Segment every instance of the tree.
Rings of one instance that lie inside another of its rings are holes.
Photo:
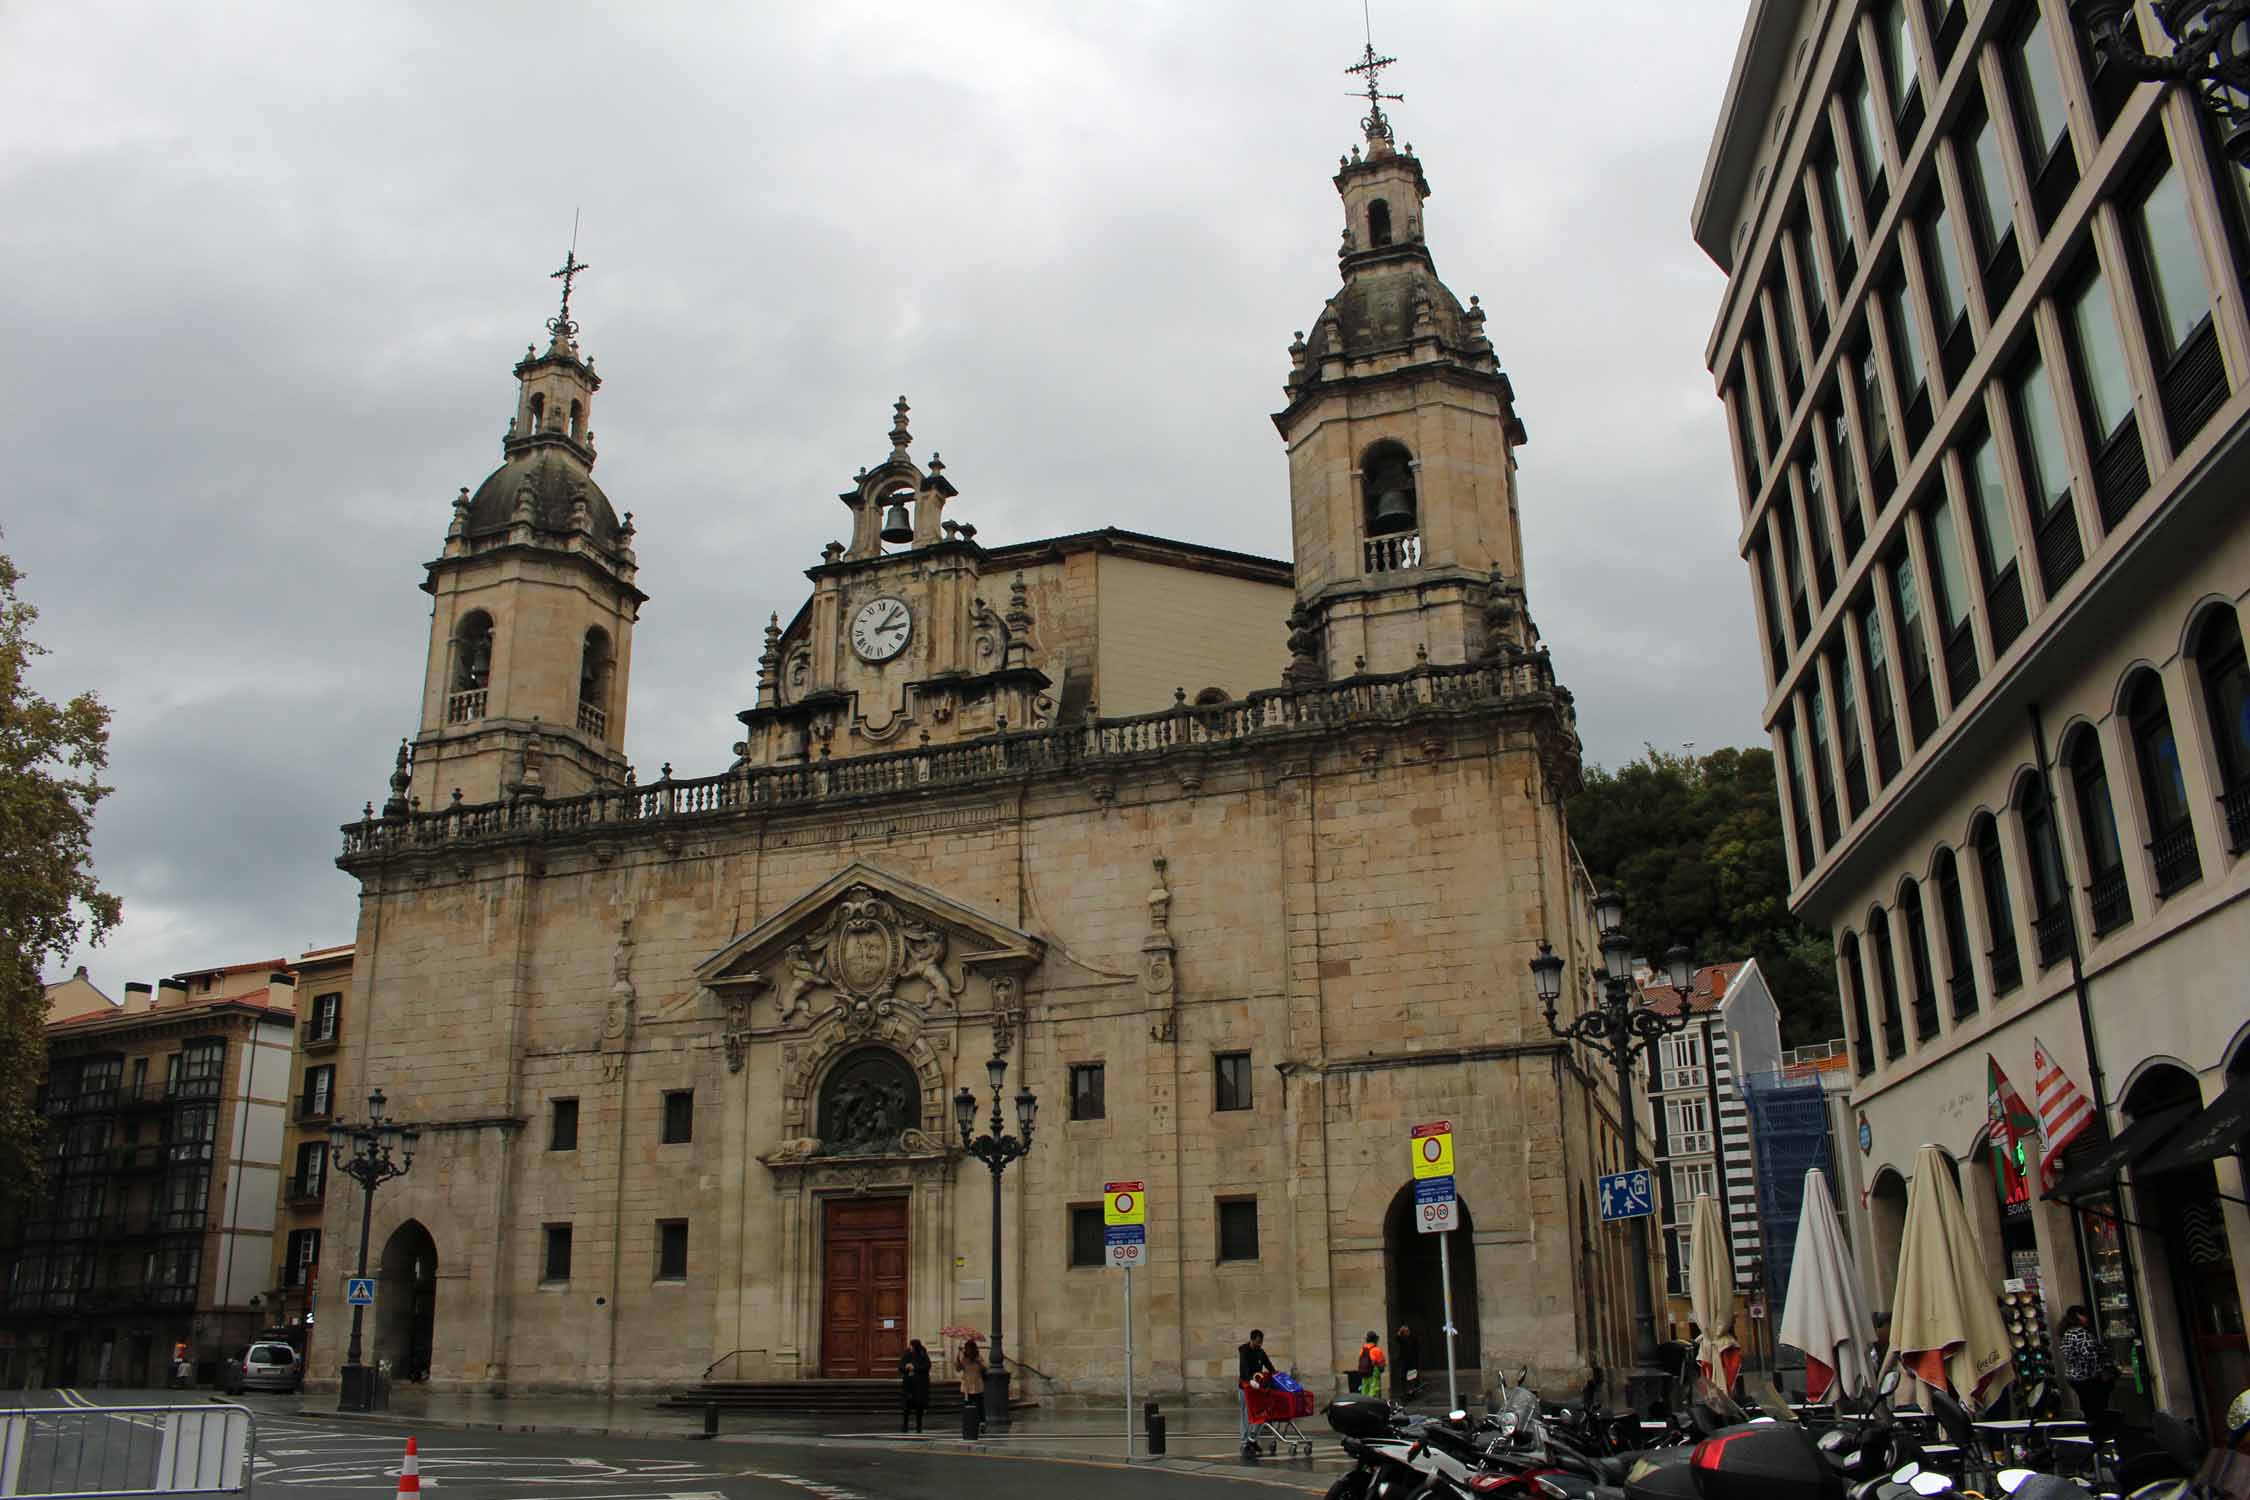
[[[1656,961],[1674,944],[1682,944],[1702,962],[1755,956],[1780,1008],[1784,1044],[1795,1045],[1841,1036],[1832,945],[1828,935],[1798,922],[1786,909],[1789,881],[1773,756],[1765,749],[1721,749],[1699,758],[1650,749],[1615,773],[1593,766],[1586,771],[1584,789],[1567,808],[1572,836],[1597,885],[1611,885],[1625,898],[1627,931],[1637,953]]]
[[[121,919],[121,901],[99,888],[92,871],[90,845],[94,808],[111,789],[98,779],[107,762],[109,711],[89,692],[58,705],[35,693],[25,682],[30,661],[46,652],[29,636],[38,611],[16,593],[21,575],[6,555],[0,552],[0,1211],[20,1209],[42,1187],[44,1122],[34,1103],[46,1066],[43,968],[67,958],[82,939],[99,944]]]

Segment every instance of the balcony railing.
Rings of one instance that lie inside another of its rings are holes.
[[[2039,525],[2036,534],[2036,550],[2045,591],[2050,598],[2060,591],[2083,563],[2084,554],[2076,516],[2066,493]]]
[[[166,1208],[156,1216],[158,1232],[168,1234],[201,1232],[208,1221],[207,1209],[199,1208]]]
[[[1988,616],[1996,658],[2002,655],[2026,628],[2028,621],[2026,602],[2020,573],[2011,559],[1987,592]]]
[[[1874,724],[1874,733],[1878,782],[1885,785],[1898,774],[1900,767],[1899,747],[1895,720],[1888,716],[1886,708],[1886,716],[1876,720]]]
[[[1422,558],[1422,541],[1417,531],[1369,538],[1364,543],[1365,571],[1370,574],[1391,572],[1419,568]]]
[[[1932,680],[1926,669],[1918,680],[1911,682],[1908,687],[1909,724],[1914,740],[1918,744],[1928,739],[1936,725],[1936,710]]]
[[[206,1076],[184,1076],[168,1080],[165,1086],[168,1098],[177,1102],[198,1102],[218,1099],[221,1087],[221,1078],[215,1074]]]
[[[2225,789],[2219,800],[2228,832],[2230,853],[2240,854],[2250,849],[2250,778],[2246,778]]]
[[[2062,902],[2058,903],[2036,914],[2034,925],[2040,965],[2044,968],[2062,961],[2070,952],[2070,920],[2067,908]]]
[[[317,1203],[325,1197],[325,1174],[315,1174],[309,1177],[294,1175],[286,1180],[287,1195],[292,1203]]]
[[[1707,1072],[1702,1066],[1666,1068],[1662,1070],[1663,1087],[1666,1091],[1691,1088],[1703,1088],[1707,1086]]]
[[[336,1046],[340,1036],[340,1023],[335,1016],[324,1018],[308,1018],[301,1026],[301,1046],[308,1050],[328,1049]]]
[[[173,1164],[187,1164],[212,1161],[214,1153],[213,1143],[209,1141],[185,1141],[171,1143],[165,1147],[166,1160]]]
[[[487,689],[479,688],[450,694],[446,699],[445,712],[445,723],[452,724],[474,722],[486,717]]]
[[[577,725],[579,730],[599,738],[606,736],[606,711],[592,703],[581,701],[577,708]]]
[[[331,1115],[333,1106],[330,1094],[323,1092],[300,1095],[297,1101],[296,1118],[301,1121],[325,1119]]]
[[[1926,1041],[1938,1035],[1940,1026],[1938,1006],[1934,989],[1917,977],[1913,1002],[1916,1040]]]
[[[2020,986],[2022,978],[2020,955],[2012,940],[2004,946],[1995,948],[1988,953],[1995,997],[2005,995]]]
[[[1977,994],[1973,973],[1965,969],[1950,976],[1947,983],[1952,1003],[1954,1018],[1958,1020],[1974,1015],[1977,1009]]]
[[[2098,873],[2087,888],[2090,900],[2094,934],[2099,937],[2129,922],[2132,917],[2130,895],[2125,872],[2121,864]]]
[[[1944,643],[1944,660],[1950,693],[1956,703],[1967,696],[1979,680],[1978,654],[1972,626],[1965,615],[1952,634]]]
[[[1712,1135],[1709,1131],[1683,1132],[1668,1135],[1666,1151],[1667,1155],[1709,1155],[1712,1151]]]
[[[2148,846],[2155,869],[2157,895],[2166,897],[2200,879],[2202,871],[2192,822],[2184,817],[2171,826],[2159,831]]]

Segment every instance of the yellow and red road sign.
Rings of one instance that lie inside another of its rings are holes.
[[[1437,1121],[1418,1125],[1413,1128],[1411,1141],[1413,1175],[1416,1180],[1453,1177],[1455,1171],[1452,1133],[1449,1121]]]
[[[1144,1181],[1105,1182],[1104,1191],[1104,1226],[1145,1225],[1147,1213]]]

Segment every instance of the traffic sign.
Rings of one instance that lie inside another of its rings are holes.
[[[1416,1180],[1443,1178],[1450,1179],[1454,1174],[1454,1156],[1450,1121],[1438,1121],[1414,1126],[1412,1132],[1411,1151],[1413,1175]]]
[[[346,1280],[346,1301],[348,1305],[359,1307],[373,1306],[375,1299],[376,1279],[371,1277],[351,1277]]]
[[[1144,1181],[1105,1182],[1104,1226],[1146,1225],[1146,1198]]]
[[[1129,1269],[1146,1262],[1146,1229],[1140,1225],[1117,1225],[1105,1227],[1105,1246],[1107,1262],[1111,1267]]]
[[[1602,1221],[1609,1222],[1654,1215],[1652,1175],[1646,1168],[1632,1171],[1600,1175],[1598,1185]]]
[[[1458,1223],[1457,1196],[1454,1177],[1424,1178],[1415,1182],[1415,1219],[1418,1230],[1427,1233],[1442,1233],[1451,1231]]]

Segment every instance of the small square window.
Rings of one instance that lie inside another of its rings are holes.
[[[572,1249],[572,1226],[565,1224],[545,1225],[544,1263],[541,1280],[549,1282],[561,1282],[570,1280]]]
[[[1103,1209],[1100,1204],[1074,1205],[1070,1208],[1070,1266],[1074,1268],[1103,1266],[1107,1257]]]
[[[1218,1258],[1221,1262],[1240,1261],[1256,1261],[1259,1257],[1259,1237],[1257,1199],[1253,1198],[1223,1199],[1218,1201]]]
[[[689,1143],[693,1138],[693,1090],[688,1090],[665,1091],[663,1098],[663,1111],[662,1144]]]
[[[1251,1054],[1247,1052],[1219,1053],[1215,1058],[1215,1108],[1220,1111],[1250,1110],[1253,1103],[1251,1071]]]
[[[550,1151],[574,1151],[577,1145],[579,1101],[575,1098],[555,1099],[551,1104],[551,1124]]]
[[[658,1222],[658,1254],[656,1280],[683,1280],[687,1277],[688,1255],[688,1220],[667,1220]]]
[[[1103,1064],[1073,1064],[1069,1070],[1069,1119],[1074,1120],[1098,1120],[1106,1117]]]

